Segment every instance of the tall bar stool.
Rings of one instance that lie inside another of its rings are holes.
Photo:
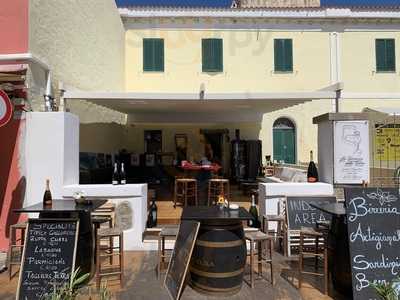
[[[324,229],[320,230],[316,230],[312,228],[302,227],[300,231],[299,258],[299,288],[301,288],[303,279],[303,274],[307,274],[324,277],[324,294],[328,295],[328,258],[327,235],[327,231]],[[304,271],[304,258],[310,257],[315,259],[315,272]],[[318,262],[319,258],[323,260],[323,273],[318,273]],[[319,240],[323,238],[323,248],[321,253],[320,249],[320,245]],[[304,239],[308,239],[307,246]],[[311,242],[314,241],[314,245],[310,245]]]
[[[208,185],[208,206],[209,206],[217,202],[218,198],[218,196],[223,195],[227,198],[229,203],[230,195],[230,184],[228,179],[222,179],[216,178],[218,179],[210,179]]]
[[[245,231],[245,239],[250,242],[250,254],[246,256],[250,256],[250,287],[254,289],[254,265],[255,255],[257,255],[257,262],[256,260],[257,268],[257,272],[259,279],[263,279],[262,271],[263,265],[269,265],[271,278],[271,283],[274,284],[273,269],[272,243],[273,237],[258,230],[256,231]],[[257,248],[257,252],[255,252],[255,245]],[[268,252],[268,258],[267,253],[263,252]]]
[[[119,276],[120,284],[122,288],[123,284],[123,267],[124,263],[123,258],[123,231],[118,228],[114,227],[115,228],[100,228],[97,233],[96,244],[96,284],[97,288],[100,288],[101,281],[102,277]],[[109,259],[114,256],[116,256],[120,259],[117,266],[112,263],[104,267],[103,258]],[[104,238],[108,243],[112,239],[111,244],[107,247],[101,247],[101,242]],[[114,238],[118,239],[116,244]]]
[[[108,228],[112,228],[113,226],[115,215],[115,204],[109,201],[104,204],[91,213],[91,218],[94,229],[94,234],[95,240],[96,242],[97,236],[97,231],[102,227]],[[112,264],[113,260],[113,256],[110,256],[110,264]],[[110,246],[112,242],[112,238],[111,237],[109,243]],[[95,252],[96,254],[96,250],[95,248]]]
[[[181,203],[182,205],[187,206],[189,202],[197,206],[198,205],[197,192],[197,180],[195,179],[183,178],[179,178],[175,180],[174,197],[174,207],[175,209],[177,203]]]
[[[26,222],[23,222],[11,225],[9,229],[9,244],[7,256],[7,265],[9,273],[9,279],[10,281],[13,275],[12,272],[12,265],[16,265],[20,266],[21,264],[23,248],[24,247],[25,235],[27,224]],[[17,236],[19,232],[19,239]]]
[[[284,256],[287,256],[286,234],[287,230],[286,229],[286,219],[284,215],[263,215],[262,220],[262,224],[263,232],[270,235],[274,237],[274,242],[278,241],[280,249],[283,249]],[[278,225],[277,226],[276,230],[271,228],[271,226],[270,222],[274,222]]]
[[[167,251],[165,247],[165,241],[167,240],[171,240],[175,241],[178,234],[178,229],[180,229],[176,226],[167,226],[169,227],[164,227],[162,228],[158,238],[158,256],[157,273],[157,277],[159,278],[161,277],[161,273],[165,268],[166,260],[170,258],[170,256],[166,253]]]
[[[133,212],[128,201],[124,201],[119,203],[115,210],[115,223],[113,228],[101,228],[97,229],[95,248],[96,250],[96,276],[95,274],[97,288],[99,288],[103,277],[117,276],[119,277],[121,288],[123,285],[123,265],[124,267],[123,231],[131,226],[131,224],[124,224],[124,220]],[[114,265],[115,257],[118,257],[117,264]]]

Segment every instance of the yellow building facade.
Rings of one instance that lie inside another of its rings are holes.
[[[261,119],[253,122],[230,122],[222,124],[208,124],[206,117],[203,126],[223,128],[244,128],[247,139],[262,139],[263,155],[274,155],[273,138],[274,122],[280,118],[290,119],[295,129],[295,162],[308,162],[309,150],[317,150],[317,126],[312,124],[312,118],[327,112],[360,112],[365,108],[400,107],[400,16],[389,11],[379,12],[367,8],[362,10],[320,8],[316,9],[285,10],[277,9],[253,10],[166,9],[120,9],[126,31],[126,56],[125,83],[126,91],[145,93],[197,93],[201,91],[208,93],[275,93],[283,96],[287,93],[306,93],[329,89],[336,83],[340,83],[339,104],[337,109],[335,99],[315,99],[310,102],[272,111],[266,110]],[[143,72],[143,40],[147,38],[164,39],[164,72]],[[210,38],[223,39],[223,70],[219,72],[202,72],[202,39]],[[274,67],[274,43],[276,39],[292,39],[293,70],[289,72],[275,72]],[[395,49],[395,71],[379,72],[377,68],[376,39],[394,39]],[[168,134],[177,127],[170,124],[157,126]],[[154,128],[158,125],[136,124],[136,129]],[[238,116],[246,111],[252,105],[250,101],[237,112]],[[189,131],[200,126],[195,124],[181,125]]]

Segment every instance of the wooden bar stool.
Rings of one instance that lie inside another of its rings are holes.
[[[20,266],[21,264],[23,248],[24,247],[25,235],[27,224],[26,222],[23,222],[11,225],[9,229],[9,244],[7,256],[7,265],[9,273],[9,279],[10,281],[13,275],[12,272],[12,265],[16,265]],[[17,236],[19,232],[19,239]]]
[[[113,228],[113,220],[111,216],[96,215],[92,215],[91,217],[93,226],[94,228],[94,237],[96,242],[97,238],[97,232],[103,224],[107,224],[107,228]],[[108,243],[108,245],[111,245],[113,240],[113,239],[111,236]],[[113,256],[111,256],[109,258],[110,260],[110,264],[113,264]],[[96,247],[98,245],[95,243],[95,254],[97,249]],[[104,247],[101,244],[100,247],[101,247],[106,248],[110,246],[104,246]]]
[[[176,226],[172,226],[168,227],[164,227],[162,228],[158,238],[158,256],[157,273],[157,277],[159,278],[161,277],[161,273],[165,268],[166,260],[170,258],[170,256],[166,254],[165,243],[166,240],[171,240],[175,241],[178,233],[178,227]]]
[[[102,277],[117,276],[119,277],[121,288],[123,285],[123,267],[124,263],[123,256],[123,231],[116,227],[112,228],[101,228],[97,230],[96,245],[96,284],[97,288],[100,288],[101,280]],[[113,265],[113,260],[109,260],[109,264],[105,266],[103,259],[113,257],[118,255],[118,265]],[[101,240],[107,240],[108,246],[101,246]]]
[[[195,179],[183,178],[179,178],[175,180],[174,197],[174,207],[175,209],[177,203],[181,203],[182,205],[187,206],[189,202],[197,206],[198,205],[197,194],[197,180]]]
[[[258,272],[257,273],[259,278],[263,278],[262,272],[263,264],[269,265],[270,269],[271,279],[271,283],[274,284],[273,270],[272,255],[272,241],[273,237],[258,230],[259,231],[245,231],[245,239],[250,242],[250,259],[250,287],[254,289],[254,257],[256,254],[258,258],[257,261],[257,268]],[[267,258],[267,254],[263,251],[267,252],[267,248],[269,253]],[[257,248],[257,252],[254,251],[255,245]]]
[[[218,199],[218,196],[222,195],[226,197],[229,203],[230,195],[230,184],[228,179],[210,179],[208,185],[208,206],[212,205],[216,203]]]
[[[283,249],[283,252],[286,257],[287,255],[286,234],[286,219],[284,215],[263,215],[262,220],[262,224],[263,232],[267,234],[272,235],[274,239],[274,242],[279,241],[279,245],[280,249]],[[270,222],[276,222],[277,226],[276,230],[271,228],[271,226]]]
[[[302,227],[300,231],[299,258],[299,287],[300,289],[302,284],[303,278],[303,274],[309,274],[324,277],[324,294],[328,295],[328,254],[327,239],[327,235],[325,230],[321,231],[310,228]],[[312,256],[315,260],[315,272],[304,271],[304,258]],[[318,273],[318,262],[319,258],[323,260],[323,273]],[[320,252],[320,245],[319,240],[323,238],[323,253]],[[309,245],[309,240],[311,244],[314,240],[314,245]],[[308,239],[307,246],[304,239]]]

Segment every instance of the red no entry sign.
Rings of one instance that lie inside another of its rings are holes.
[[[1,127],[7,124],[10,120],[12,116],[13,108],[11,101],[6,93],[2,90],[0,90],[0,127]]]

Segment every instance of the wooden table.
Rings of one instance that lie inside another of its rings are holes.
[[[217,206],[207,207],[202,206],[200,207],[185,207],[180,220],[194,220],[200,222],[200,227],[194,248],[189,268],[190,272],[190,279],[189,283],[191,287],[202,294],[227,296],[235,294],[240,291],[242,285],[247,253],[246,244],[244,237],[243,222],[253,217],[242,207],[236,210],[233,210],[225,208],[221,209]]]
[[[93,200],[92,204],[86,205],[80,204],[76,204],[75,200],[53,200],[53,203],[51,207],[44,207],[42,202],[40,203],[19,209],[15,209],[14,212],[19,213],[39,213],[39,218],[65,219],[66,218],[79,218],[79,230],[76,260],[76,267],[80,267],[80,270],[84,273],[90,273],[92,278],[94,274],[94,236],[93,227],[91,219],[91,212],[95,210],[107,202],[106,200]]]
[[[345,295],[352,295],[352,281],[350,259],[349,244],[346,217],[346,210],[343,203],[337,203],[315,204],[310,203],[311,206],[324,212],[332,215],[331,225],[329,231],[328,237],[329,257],[330,262],[329,264],[329,268],[332,275],[332,280],[334,288]]]

